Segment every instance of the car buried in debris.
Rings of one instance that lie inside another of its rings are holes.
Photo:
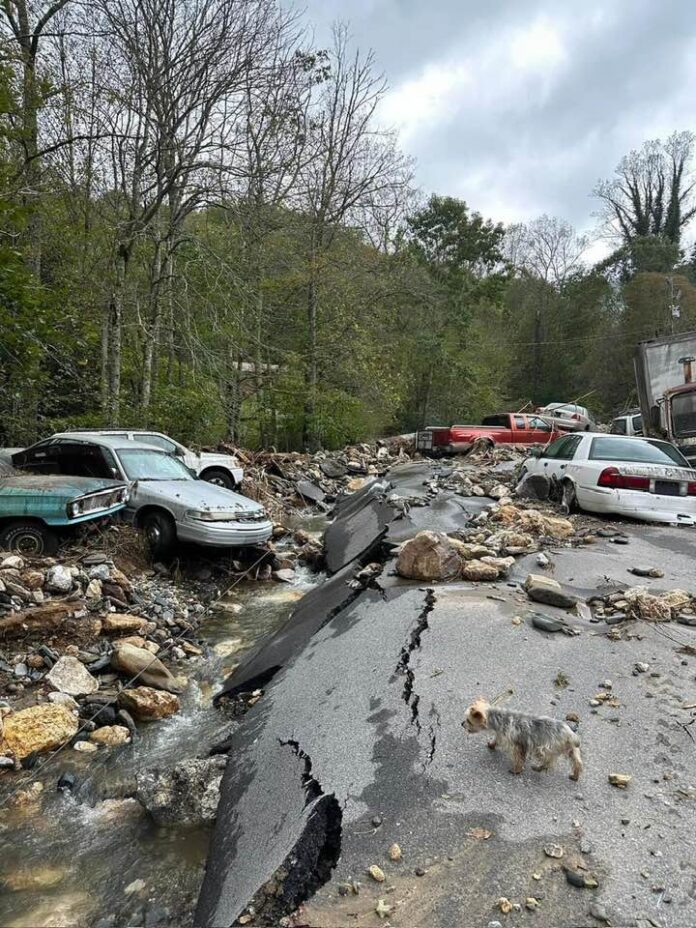
[[[42,556],[54,554],[58,547],[59,535],[71,533],[75,526],[108,518],[123,510],[128,499],[128,484],[111,479],[50,475],[31,475],[13,470],[9,465],[3,464],[0,468],[0,549],[26,555]]]
[[[126,516],[142,529],[153,552],[162,553],[170,549],[177,540],[213,547],[240,547],[263,543],[272,536],[272,524],[260,503],[235,492],[197,478],[179,458],[152,446],[116,436],[72,432],[55,435],[13,456],[14,466],[44,473],[114,477],[128,482],[130,490]]]
[[[594,433],[577,433],[558,438],[543,449],[534,449],[523,463],[520,476],[539,475],[547,477],[553,490],[559,494],[566,513],[578,509],[593,513],[619,515],[644,521],[690,525],[696,524],[696,472],[678,449],[669,443],[661,440]]]

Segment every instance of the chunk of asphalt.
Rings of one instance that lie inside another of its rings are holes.
[[[302,598],[286,623],[269,638],[263,640],[243,658],[232,674],[224,681],[222,689],[215,697],[215,702],[224,697],[230,698],[262,688],[294,657],[301,652],[316,632],[362,593],[362,588],[354,589],[347,585],[353,574],[353,565],[349,566],[312,590]]]
[[[356,503],[350,503],[340,508],[336,517],[326,530],[324,538],[326,567],[330,574],[334,574],[357,559],[366,555],[380,543],[384,537],[389,524],[396,515],[395,511],[376,490],[361,497]]]
[[[546,632],[554,632],[565,631],[568,627],[567,623],[558,617],[553,617],[540,613],[531,613],[531,620],[533,627]]]
[[[323,502],[325,498],[325,493],[320,487],[306,480],[299,480],[296,484],[296,491],[304,499],[314,502]]]

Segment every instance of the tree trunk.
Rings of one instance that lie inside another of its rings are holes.
[[[317,342],[318,312],[317,273],[316,264],[316,250],[313,242],[310,259],[310,274],[308,287],[307,304],[308,342],[305,381],[306,393],[304,409],[302,442],[305,449],[311,452],[318,450],[320,443],[317,428],[316,414],[317,406],[318,368],[318,347]]]
[[[154,371],[154,360],[161,324],[161,309],[162,257],[163,243],[158,234],[151,266],[149,317],[146,321],[145,328],[144,364],[143,371],[140,407],[143,419],[143,425],[147,426],[152,393],[152,387]]]
[[[119,425],[120,411],[122,334],[123,314],[123,308],[129,256],[129,250],[127,246],[121,245],[118,250],[115,262],[115,280],[110,303],[109,320],[109,385],[108,408],[108,425],[113,426]]]

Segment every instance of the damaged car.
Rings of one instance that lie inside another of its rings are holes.
[[[128,486],[123,481],[85,477],[49,475],[30,475],[16,471],[3,461],[0,465],[0,550],[31,556],[48,556],[56,553],[61,535],[69,533],[75,526],[108,518],[124,509],[128,498]]]
[[[578,509],[593,513],[625,516],[643,521],[692,525],[696,523],[696,472],[676,447],[665,441],[635,437],[631,438],[601,433],[577,433],[561,437],[542,450],[534,449],[522,464],[521,480],[531,475],[539,475],[547,478],[552,489],[560,498],[566,513]]]
[[[264,543],[271,537],[273,527],[264,508],[257,502],[232,491],[200,479],[177,457],[155,447],[120,437],[70,432],[55,435],[13,456],[14,466],[44,473],[116,478],[129,483],[130,491],[126,516],[143,531],[154,554],[164,553],[178,541],[217,547],[239,547]]]

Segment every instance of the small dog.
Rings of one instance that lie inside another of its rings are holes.
[[[478,699],[467,709],[462,725],[472,734],[488,729],[493,733],[487,745],[493,751],[499,744],[511,754],[511,773],[522,774],[527,758],[532,761],[532,769],[539,771],[549,771],[559,755],[564,754],[569,758],[572,768],[570,778],[577,781],[583,768],[579,737],[566,723],[547,717],[535,717],[514,711],[493,707],[485,699]]]

